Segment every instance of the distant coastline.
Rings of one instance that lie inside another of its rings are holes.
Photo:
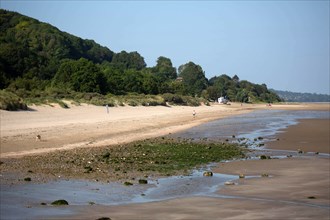
[[[326,94],[308,93],[303,93],[295,92],[285,91],[270,89],[272,91],[276,93],[283,101],[288,102],[304,102],[323,103],[329,103],[330,101],[330,95]]]

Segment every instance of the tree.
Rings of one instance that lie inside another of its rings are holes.
[[[137,52],[136,51],[134,52],[127,53],[126,51],[122,51],[119,53],[114,54],[112,61],[112,64],[117,68],[118,68],[122,70],[130,69],[141,70],[146,67],[146,64],[143,57]]]
[[[52,84],[53,87],[57,87],[69,90],[72,90],[80,92],[92,92],[105,93],[105,83],[106,81],[104,76],[101,72],[99,68],[92,62],[84,58],[77,60],[68,60],[62,63],[59,69],[53,79]]]
[[[169,80],[173,80],[177,78],[177,74],[175,66],[174,68],[170,59],[162,56],[160,56],[157,60],[157,64],[152,70],[156,76],[158,78],[163,82]]]
[[[183,78],[183,84],[185,88],[185,93],[191,95],[200,95],[203,90],[206,89],[207,85],[207,80],[201,66],[197,65],[192,62],[179,66],[179,76]]]

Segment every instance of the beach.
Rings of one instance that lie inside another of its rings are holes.
[[[30,111],[26,111],[10,112],[1,110],[1,157],[7,157],[54,151],[60,149],[73,149],[79,147],[87,147],[122,144],[136,140],[160,136],[186,129],[204,122],[237,114],[241,114],[251,111],[250,107],[241,107],[235,104],[231,105],[218,105],[194,107],[180,106],[175,106],[165,107],[161,106],[151,107],[120,107],[110,108],[108,114],[105,107],[81,104],[81,106],[70,106],[70,109],[64,109],[58,106],[53,107],[45,106],[32,106]],[[40,141],[36,141],[37,134],[41,137]],[[194,109],[197,113],[194,118],[192,114]],[[256,109],[261,106],[255,106]]]
[[[330,219],[330,203],[329,192],[330,172],[329,156],[322,157],[321,153],[329,153],[329,119],[301,119],[299,123],[284,129],[274,137],[275,141],[266,143],[266,148],[280,150],[289,150],[286,154],[294,156],[282,159],[252,160],[240,160],[219,163],[211,169],[214,173],[231,174],[236,175],[243,174],[252,178],[234,179],[234,185],[220,187],[212,196],[197,196],[152,202],[121,205],[84,205],[68,206],[72,213],[64,216],[56,216],[57,219],[96,219],[100,217],[109,217],[113,219]],[[163,107],[122,107],[110,108],[109,115],[104,107],[88,106],[70,106],[70,110],[58,107],[40,106],[32,106],[32,110],[28,112],[11,112],[1,111],[1,161],[33,154],[43,154],[47,152],[62,152],[60,150],[78,150],[82,148],[99,147],[126,143],[136,140],[161,136],[180,131],[217,119],[246,113],[256,110],[318,110],[329,111],[329,104],[306,104],[274,105],[270,107],[263,104],[241,106],[238,102],[231,105],[217,105],[194,107],[179,106]],[[277,151],[268,151],[272,157],[276,157]],[[42,139],[36,140],[36,135],[40,135]],[[269,177],[260,177],[264,173]],[[192,115],[194,109],[197,116]],[[298,149],[304,152],[298,154]],[[314,152],[307,155],[305,152]]]
[[[244,104],[242,107],[239,102],[228,105],[213,104],[210,106],[203,106],[195,107],[181,106],[131,107],[130,106],[109,108],[109,114],[105,107],[81,104],[80,106],[70,105],[70,109],[65,109],[55,104],[51,106],[30,106],[30,111],[18,111],[12,112],[0,110],[1,146],[0,157],[10,157],[38,153],[43,153],[53,151],[60,149],[72,149],[82,147],[87,147],[111,145],[130,142],[136,140],[160,136],[184,130],[209,121],[249,112],[259,109],[264,109],[271,110],[275,109],[296,110],[329,110],[329,104],[283,104],[268,106],[264,104]],[[36,135],[40,135],[40,140],[36,141]],[[196,117],[192,116],[194,109],[196,112]]]
[[[199,197],[194,197],[142,204],[135,204],[119,206],[100,206],[95,209],[91,208],[84,209],[81,207],[77,208],[78,216],[83,218],[87,216],[95,217],[110,216],[114,219],[329,219],[330,215],[330,190],[329,186],[330,180],[330,162],[329,157],[323,158],[316,155],[307,157],[294,152],[295,157],[283,159],[253,160],[247,160],[234,161],[226,163],[219,163],[217,167],[212,170],[216,173],[223,173],[239,175],[243,174],[247,176],[255,176],[255,178],[244,178],[236,180],[236,185],[224,186],[217,191],[217,194],[222,196],[221,198]],[[288,128],[285,132],[278,135],[282,142],[276,142],[276,145],[287,146],[293,145],[293,140],[299,140],[300,134],[296,128],[307,127],[314,128],[313,124],[320,129],[313,129],[309,130],[308,145],[304,146],[304,150],[310,152],[317,150],[321,152],[328,152],[329,148],[328,136],[329,132],[329,120],[301,120],[298,124]],[[288,150],[296,151],[296,149],[288,146]],[[325,142],[319,145],[320,138]],[[262,174],[267,174],[269,177],[261,177]],[[325,130],[326,132],[317,133],[320,130]],[[288,144],[284,135],[289,139]],[[320,148],[314,148],[314,146],[320,146]],[[273,142],[269,146],[274,146]]]

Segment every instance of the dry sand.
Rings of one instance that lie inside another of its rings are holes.
[[[10,112],[1,110],[1,157],[6,157],[36,153],[48,152],[58,149],[71,149],[77,147],[87,147],[118,144],[146,138],[161,136],[191,127],[207,121],[231,115],[243,113],[250,111],[248,108],[242,108],[235,105],[218,105],[194,107],[175,106],[167,107],[160,106],[154,107],[119,107],[109,108],[109,115],[104,107],[94,106],[90,105],[72,106],[68,109],[64,109],[60,107],[38,106],[32,106],[33,111],[28,111]],[[197,111],[197,115],[194,119],[192,115],[193,110]],[[41,135],[41,141],[36,141],[36,135]]]
[[[239,184],[232,186],[224,186],[218,193],[231,196],[240,196],[236,198],[221,198],[195,197],[148,203],[117,206],[79,206],[70,208],[77,213],[72,216],[62,217],[66,219],[95,219],[101,217],[109,217],[113,220],[120,219],[326,219],[330,219],[329,198],[329,185],[330,181],[329,172],[329,158],[320,158],[316,155],[307,157],[303,155],[297,158],[247,161],[237,161],[219,165],[213,172],[253,175],[270,174],[269,178],[255,178],[239,180]],[[234,104],[230,106],[217,105],[196,107],[126,107],[110,108],[110,114],[107,114],[105,108],[92,106],[73,106],[69,109],[62,109],[58,107],[31,107],[36,111],[24,112],[11,112],[1,111],[1,157],[17,156],[32,153],[40,153],[60,148],[66,149],[127,142],[133,140],[162,135],[188,128],[210,120],[232,115],[243,113],[256,109],[290,109],[295,110],[302,109],[329,110],[329,104],[320,105],[312,104],[274,105],[270,108],[263,105],[244,105]],[[329,136],[318,129],[311,129],[312,133],[308,140],[308,145],[304,146],[297,142],[292,149],[296,150],[298,145],[306,151],[316,151],[315,146],[320,146],[319,152],[328,152],[329,142]],[[291,137],[291,142],[300,141],[301,133],[305,130],[304,126],[300,131],[292,132],[290,128],[286,130],[286,137]],[[281,136],[279,143],[285,149],[289,149],[288,139]],[[320,123],[316,127],[327,128],[329,120]],[[192,113],[195,108],[198,116],[193,120]],[[35,135],[41,134],[41,141],[35,141]],[[317,122],[313,120],[308,122],[309,126]],[[306,120],[302,120],[301,125],[306,124]]]
[[[64,109],[56,105],[55,107],[45,106],[30,106],[31,111],[25,111],[11,112],[0,110],[0,132],[1,140],[0,157],[8,157],[53,151],[57,149],[70,149],[78,147],[87,147],[109,145],[123,143],[141,139],[160,136],[186,129],[205,122],[237,114],[242,114],[257,109],[274,109],[305,110],[309,109],[324,110],[329,110],[329,104],[293,104],[287,105],[283,104],[275,105],[269,107],[263,104],[257,105],[232,103],[231,105],[220,105],[216,104],[209,106],[191,107],[177,106],[165,107],[161,106],[153,107],[119,107],[109,108],[109,115],[104,107],[85,105],[78,106],[70,105],[70,109]],[[36,141],[36,135],[41,135],[41,141]],[[191,115],[194,109],[197,113],[195,118]]]

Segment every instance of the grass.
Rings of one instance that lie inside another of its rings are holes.
[[[24,102],[22,98],[11,92],[4,90],[0,90],[0,109],[12,111],[21,110],[27,110],[27,106]]]
[[[70,108],[63,100],[69,101],[75,105],[82,103],[90,104],[100,106],[108,105],[109,107],[120,106],[165,106],[168,104],[173,105],[194,106],[198,106],[202,103],[209,105],[208,100],[201,98],[168,93],[161,95],[149,95],[132,93],[124,95],[115,96],[111,94],[104,95],[97,93],[85,93],[70,91],[64,91],[54,88],[50,88],[43,91],[29,91],[20,89],[20,90],[7,91],[3,90],[0,91],[0,108],[7,110],[27,109],[27,105],[35,104],[36,105],[52,105],[54,102],[64,108]]]

